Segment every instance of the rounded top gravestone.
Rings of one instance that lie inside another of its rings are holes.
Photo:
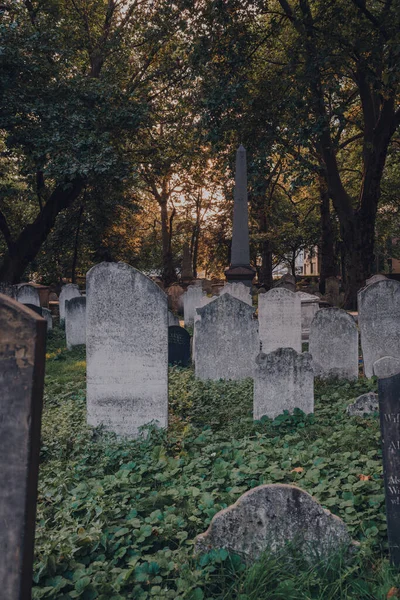
[[[29,304],[34,305],[39,307],[41,306],[39,293],[37,289],[29,284],[23,284],[18,287],[16,293],[16,300],[23,304]]]
[[[168,360],[169,364],[176,364],[185,367],[189,365],[190,361],[190,341],[191,337],[188,331],[182,327],[173,325],[168,327]]]
[[[358,322],[360,330],[365,376],[373,377],[373,366],[376,361],[386,356],[392,356],[400,359],[400,282],[393,280],[387,279],[372,283],[358,292]]]
[[[59,311],[60,321],[65,321],[65,303],[66,301],[76,297],[80,297],[81,295],[78,284],[67,284],[62,287],[59,298]]]

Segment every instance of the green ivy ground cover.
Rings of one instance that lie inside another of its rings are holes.
[[[252,381],[203,383],[195,380],[191,369],[171,368],[170,373],[170,427],[168,433],[151,429],[147,438],[140,441],[122,441],[85,425],[85,356],[82,347],[67,353],[62,332],[55,330],[48,344],[45,401],[43,420],[33,599],[113,600],[162,598],[200,600],[209,598],[249,600],[290,598],[347,599],[386,598],[390,589],[400,584],[400,578],[389,566],[386,556],[386,534],[379,427],[376,416],[363,419],[346,415],[345,408],[352,399],[376,386],[374,382],[361,380],[357,383],[316,384],[316,415],[305,417],[302,413],[254,423],[251,416]],[[222,551],[198,558],[193,558],[193,538],[203,532],[216,512],[234,502],[244,492],[257,485],[277,482],[294,483],[312,494],[327,508],[345,520],[354,538],[361,542],[360,549],[349,562],[335,556],[330,565],[320,565],[310,570],[293,551],[279,557],[266,556],[255,566],[246,568],[238,558]]]

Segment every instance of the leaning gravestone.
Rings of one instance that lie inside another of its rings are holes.
[[[0,522],[0,546],[1,550],[0,573],[0,596],[6,600],[27,600],[31,598],[32,571],[40,442],[40,431],[44,374],[46,327],[45,320],[21,304],[3,295],[0,298]]]
[[[317,560],[326,560],[341,549],[346,550],[352,542],[346,525],[342,520],[325,509],[309,494],[296,486],[281,484],[271,484],[256,487],[245,493],[232,505],[214,515],[208,529],[204,534],[198,535],[195,541],[195,551],[200,552],[208,552],[213,548],[224,549],[241,556],[249,562],[256,560],[265,552],[276,554],[291,542],[299,550],[307,561],[313,566]]]
[[[70,349],[75,346],[86,344],[86,297],[80,296],[65,301],[65,329],[67,348]]]
[[[347,413],[351,416],[357,416],[361,417],[372,414],[377,413],[379,409],[378,399],[378,395],[372,392],[367,393],[363,394],[356,399],[354,403],[348,405],[347,409]]]
[[[23,284],[18,287],[16,293],[16,300],[23,304],[29,304],[34,305],[39,307],[41,306],[39,293],[36,288],[28,284]]]
[[[374,364],[374,372],[379,377],[378,384],[378,391],[381,433],[385,490],[386,513],[390,559],[396,567],[400,566],[400,361],[390,357],[384,357],[379,360],[380,365]]]
[[[353,380],[358,379],[358,330],[354,318],[344,310],[337,308],[326,308],[318,311],[311,324],[309,339],[309,351],[313,359],[314,375],[322,379],[335,378]]]
[[[183,296],[184,316],[184,322],[185,326],[193,326],[196,312],[196,309],[201,305],[202,299],[205,295],[205,292],[203,291],[201,286],[189,286],[187,290]]]
[[[269,353],[279,348],[290,347],[301,353],[302,346],[301,337],[301,303],[298,295],[284,288],[275,288],[259,296],[258,313],[260,336],[263,353]]]
[[[281,348],[269,354],[260,353],[257,357],[254,378],[254,394],[253,411],[254,419],[258,420],[265,416],[273,418],[288,410],[291,414],[296,407],[308,414],[314,412],[314,380],[311,353],[298,353],[291,348]]]
[[[168,319],[167,296],[154,282],[131,266],[123,263],[103,263],[92,268],[87,275],[86,346],[87,362],[87,403],[89,424],[96,426],[101,425],[119,435],[137,437],[141,426],[154,422],[161,427],[167,427],[168,411]]]
[[[252,306],[252,301],[251,288],[243,283],[241,282],[230,282],[226,283],[219,293],[220,296],[226,293],[228,293],[232,296]]]
[[[59,312],[60,322],[63,322],[65,319],[65,303],[66,301],[76,297],[80,297],[81,295],[78,285],[74,284],[67,284],[62,287],[59,298]]]
[[[200,319],[195,322],[195,375],[202,380],[230,379],[235,380],[253,376],[254,362],[259,350],[258,326],[253,317],[255,309],[228,294],[224,294],[197,310]]]
[[[388,279],[376,282],[360,290],[358,294],[358,322],[360,330],[365,375],[369,378],[373,376],[373,364],[379,359],[386,356],[392,356],[400,359],[400,282]]]
[[[190,361],[190,335],[187,330],[179,326],[168,326],[168,360],[169,364],[176,364],[185,367],[189,365]]]

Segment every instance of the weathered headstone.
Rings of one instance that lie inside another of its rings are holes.
[[[0,298],[0,546],[1,550],[0,571],[0,597],[6,600],[27,600],[31,598],[32,571],[39,459],[41,418],[45,356],[46,325],[44,320],[26,307],[2,294]]]
[[[290,347],[301,353],[302,348],[301,335],[301,304],[300,299],[295,293],[283,288],[275,288],[259,296],[258,313],[260,336],[263,353],[269,353],[279,348]]]
[[[294,293],[296,292],[296,280],[294,276],[288,273],[284,275],[274,284],[274,288],[281,288],[286,289]]]
[[[358,329],[353,317],[343,310],[338,308],[326,308],[318,311],[311,324],[309,339],[309,351],[313,359],[314,375],[322,379],[335,378],[353,380],[358,379]]]
[[[70,349],[75,346],[86,344],[86,297],[78,296],[65,301],[65,329],[67,348]]]
[[[197,377],[203,380],[231,379],[236,380],[253,376],[255,360],[259,350],[258,326],[253,317],[255,309],[228,294],[224,294],[197,311],[200,317],[195,323],[195,372]]]
[[[312,364],[312,358],[310,353],[298,353],[291,348],[281,348],[268,354],[260,353],[257,357],[254,378],[254,396],[253,411],[254,419],[258,420],[265,416],[273,418],[281,414],[286,410],[292,413],[294,409],[298,408],[307,414],[314,412],[314,380]]]
[[[318,560],[325,560],[339,551],[349,547],[351,540],[347,527],[342,520],[325,509],[309,494],[296,486],[280,484],[271,484],[256,487],[242,495],[234,504],[214,515],[207,532],[196,537],[194,549],[198,552],[208,552],[213,548],[224,549],[243,557],[249,562],[258,559],[264,551],[275,555],[290,543],[297,547],[308,562],[313,566]]]
[[[357,416],[361,417],[378,412],[379,408],[378,398],[378,394],[371,392],[363,394],[356,399],[354,403],[348,405],[347,409],[347,413],[351,416]]]
[[[378,390],[381,433],[385,490],[386,513],[390,560],[396,567],[400,566],[400,360],[386,360],[381,358],[379,368],[373,370],[378,374],[384,375],[378,381]]]
[[[304,292],[296,292],[296,295],[300,297],[301,303],[301,320],[302,340],[306,342],[309,338],[309,334],[311,323],[315,315],[319,309],[319,304],[320,298],[316,295],[311,294]]]
[[[193,335],[192,340],[192,362],[195,363],[195,350],[196,326],[196,322],[200,320],[201,319],[201,315],[199,313],[199,309],[205,306],[216,299],[215,295],[211,297],[205,296],[203,296],[200,301],[199,305],[196,309],[196,313],[194,319]]]
[[[136,437],[140,427],[153,421],[161,427],[167,427],[168,411],[168,312],[166,295],[155,283],[134,268],[124,263],[99,263],[87,273],[87,306],[86,315],[87,395],[88,421],[92,426],[102,425],[120,435]]]
[[[16,293],[16,300],[23,304],[29,304],[34,305],[40,307],[40,298],[39,293],[36,288],[35,288],[29,284],[23,284],[18,287]]]
[[[250,287],[255,275],[255,270],[250,265],[249,227],[248,224],[248,204],[247,181],[247,165],[246,150],[241,144],[236,153],[235,177],[234,200],[232,241],[231,248],[231,262],[230,267],[224,272],[228,282],[241,281]]]
[[[168,311],[168,325],[171,326],[179,326],[179,317],[175,315],[172,311]]]
[[[373,376],[373,364],[380,358],[387,356],[392,356],[400,359],[400,282],[387,279],[371,284],[358,292],[358,322],[360,330],[365,375],[369,378]]]
[[[224,293],[228,293],[232,296],[252,306],[252,301],[251,288],[243,283],[241,282],[229,282],[220,290],[219,294],[221,297]]]
[[[196,312],[196,308],[197,308],[201,305],[202,299],[205,296],[205,292],[203,291],[201,286],[189,286],[187,290],[183,296],[184,316],[184,320],[185,326],[193,326]]]
[[[387,280],[387,278],[385,275],[381,274],[375,274],[366,280],[366,286],[368,286],[374,283],[381,281]]]
[[[51,331],[53,328],[53,320],[52,315],[50,310],[44,307],[42,307],[42,317],[46,320],[47,324],[47,331]]]
[[[65,319],[65,303],[66,301],[76,297],[80,297],[81,295],[78,284],[67,284],[62,287],[59,298],[59,312],[60,322],[63,322]]]
[[[188,366],[190,362],[190,335],[188,331],[182,327],[178,326],[169,326],[168,331],[168,360],[169,364],[177,364],[184,367]]]

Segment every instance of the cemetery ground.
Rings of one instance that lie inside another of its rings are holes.
[[[195,380],[192,368],[170,368],[169,403],[169,432],[150,429],[147,438],[136,441],[122,440],[86,425],[85,382],[85,347],[67,351],[63,331],[55,328],[48,341],[37,520],[33,599],[115,600],[163,598],[196,600],[207,599],[374,599],[400,597],[400,576],[388,562],[379,424],[377,415],[363,418],[347,416],[346,406],[362,393],[376,389],[375,381],[316,383],[315,415],[282,415],[273,420],[252,421],[252,381],[230,382],[203,382]],[[205,531],[214,514],[237,500],[242,493],[262,483],[291,483],[306,490],[348,524],[353,539],[361,543],[351,557],[338,554],[328,564],[308,566],[293,546],[277,557],[265,555],[253,567],[222,550],[198,557],[193,557],[194,536]]]

